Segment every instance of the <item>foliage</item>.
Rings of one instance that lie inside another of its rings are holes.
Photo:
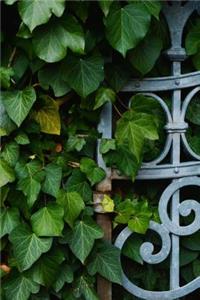
[[[81,1],[47,0],[38,1],[32,0],[1,0],[3,22],[1,39],[2,53],[2,64],[0,68],[1,91],[0,106],[0,134],[2,141],[0,160],[1,209],[0,216],[2,261],[1,270],[3,299],[25,300],[30,299],[83,299],[88,300],[99,299],[94,286],[97,273],[115,283],[121,284],[121,271],[119,263],[119,251],[112,245],[102,241],[103,231],[95,221],[92,196],[95,185],[104,179],[106,172],[95,163],[97,141],[100,137],[97,126],[103,106],[107,103],[112,103],[115,116],[113,138],[101,140],[100,150],[107,165],[118,169],[118,171],[134,180],[142,161],[152,159],[160,152],[164,139],[163,127],[165,123],[162,110],[155,100],[148,96],[132,95],[127,100],[120,91],[129,79],[133,77],[168,75],[169,63],[161,64],[161,53],[169,47],[168,31],[160,13],[162,3],[155,1]],[[135,242],[128,242],[123,252],[139,270],[140,278],[136,278],[149,288],[163,285],[159,273],[152,277],[152,268],[144,272],[139,251],[139,247],[151,219],[158,220],[157,209],[157,196],[121,192],[116,195],[104,196],[102,204],[105,211],[112,213],[114,226],[128,225],[136,237]],[[199,235],[183,239],[182,277],[187,281],[185,269],[189,265],[194,275],[199,276]],[[187,68],[200,68],[199,19],[195,17],[195,22],[188,24],[185,43],[187,52],[189,56]],[[193,151],[200,153],[199,124],[200,108],[198,95],[188,110],[187,119],[192,125],[192,130],[186,133]]]

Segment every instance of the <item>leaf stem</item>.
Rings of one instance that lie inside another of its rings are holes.
[[[15,58],[17,48],[15,46],[9,58],[8,64],[7,67],[10,68],[14,59],[14,56]]]
[[[122,117],[122,115],[114,103],[113,106],[120,117]]]

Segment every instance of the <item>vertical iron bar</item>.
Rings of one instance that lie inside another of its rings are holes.
[[[180,273],[179,266],[180,262],[179,259],[180,245],[179,240],[179,236],[172,234],[172,247],[170,267],[170,289],[177,289],[180,285]],[[173,122],[177,122],[180,120],[181,104],[181,90],[173,91],[172,106],[172,112]],[[173,138],[171,158],[171,163],[176,164],[180,163],[180,133],[174,133]],[[173,222],[179,225],[179,214],[178,207],[180,203],[180,192],[179,190],[172,196],[171,213],[171,217]],[[181,62],[173,62],[172,71],[173,75],[181,75]],[[176,169],[173,170],[176,172]]]

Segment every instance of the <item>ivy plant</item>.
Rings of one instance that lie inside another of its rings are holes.
[[[120,91],[129,79],[135,77],[167,75],[169,64],[163,61],[162,53],[169,47],[168,31],[161,12],[162,1],[103,1],[27,0],[1,0],[2,12],[1,46],[2,54],[0,73],[1,88],[0,107],[0,134],[1,138],[0,171],[1,202],[0,225],[2,259],[0,270],[2,281],[2,299],[13,300],[56,299],[71,300],[78,299],[97,300],[96,281],[97,274],[116,284],[121,285],[121,268],[119,262],[119,250],[109,243],[103,240],[104,234],[97,222],[93,207],[93,193],[96,185],[104,179],[105,171],[96,164],[96,149],[97,141],[101,136],[97,128],[103,106],[107,103],[112,103],[114,114],[114,131],[112,139],[102,139],[100,149],[106,164],[134,180],[143,160],[151,159],[160,152],[164,139],[163,127],[165,123],[162,110],[153,98],[138,94],[130,96],[128,101]],[[111,213],[114,227],[127,225],[137,235],[133,250],[130,242],[122,252],[132,263],[142,265],[138,250],[151,218],[158,221],[157,203],[151,199],[151,195],[139,195],[135,194],[118,196],[114,195],[105,195],[102,203],[104,210]],[[194,21],[188,24],[185,36],[185,45],[188,56],[187,68],[200,70],[199,18],[194,15]],[[198,236],[194,235],[183,240],[184,249],[182,261],[183,275],[188,280],[184,267],[189,263],[193,273],[199,276],[199,257]],[[198,94],[187,113],[187,118],[193,128],[186,134],[194,152],[200,153],[199,134],[199,120],[200,112],[199,97]],[[153,278],[149,268],[146,285],[154,287],[159,282],[160,274]],[[138,280],[145,281],[143,272]],[[124,300],[128,297],[124,291]]]

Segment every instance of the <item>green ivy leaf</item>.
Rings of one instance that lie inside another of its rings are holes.
[[[18,272],[14,272],[12,275],[4,285],[4,287],[6,295],[6,299],[19,300],[28,300],[31,294],[36,294],[39,290],[40,288],[38,284],[31,279],[29,273],[25,272],[21,273]]]
[[[16,135],[15,140],[17,143],[17,144],[22,145],[26,145],[30,143],[30,142],[29,138],[27,134],[23,132],[20,132]]]
[[[193,272],[195,276],[195,277],[199,277],[200,275],[200,260],[199,259],[195,259],[197,260],[193,261]]]
[[[103,87],[99,89],[96,94],[95,99],[95,104],[93,110],[96,110],[97,109],[107,102],[109,102],[114,103],[115,101],[116,94],[115,93],[112,89],[108,88],[105,88]]]
[[[163,46],[162,39],[152,31],[148,34],[147,35],[139,45],[129,53],[129,59],[132,65],[143,75],[147,74],[154,66],[156,62],[159,57]]]
[[[13,182],[15,179],[15,174],[13,170],[9,165],[7,162],[2,159],[0,159],[0,187],[4,186],[5,185],[10,182]]]
[[[27,203],[29,208],[31,208],[37,199],[41,189],[41,185],[40,182],[39,182],[31,176],[24,178],[19,180],[17,186],[18,190],[21,190],[27,198]]]
[[[193,26],[187,35],[186,38],[185,44],[187,53],[189,55],[193,55],[200,51],[200,38],[199,40],[200,32],[200,22],[198,19],[195,25],[193,25]]]
[[[39,259],[33,266],[30,271],[32,277],[35,282],[39,284],[44,286],[49,287],[55,282],[55,278],[58,278],[59,275],[61,270],[60,271],[61,264],[64,260],[65,259],[62,251],[58,248],[57,249],[53,248],[50,252],[47,253],[42,255]]]
[[[200,98],[196,97],[198,98],[193,99],[193,100],[190,104],[188,108],[186,116],[189,121],[196,125],[200,125]]]
[[[51,63],[59,61],[65,57],[67,53],[67,48],[76,53],[83,54],[84,52],[85,43],[84,36],[82,28],[76,19],[72,16],[69,15],[64,18],[59,20],[59,22],[52,21],[46,25],[42,26],[35,31],[33,35],[33,43],[35,52],[38,57],[43,60]]]
[[[113,64],[107,64],[105,67],[105,71],[106,79],[111,87],[117,92],[119,92],[128,81],[131,76],[130,70],[126,64],[117,64],[111,63]]]
[[[155,124],[153,116],[145,113],[137,113],[131,110],[129,110],[123,114],[122,118],[117,122],[117,126],[115,136],[117,141],[119,145],[123,145],[127,144],[129,149],[134,155],[137,158],[138,162],[141,160],[143,146],[145,138],[150,140],[154,140],[158,139],[158,134],[156,124]]]
[[[1,209],[0,216],[0,238],[1,238],[5,235],[10,233],[15,227],[19,225],[20,221],[20,217],[18,209],[13,207],[14,208],[9,208]]]
[[[143,264],[143,260],[141,256],[140,255],[140,248],[143,242],[142,238],[138,235],[134,234],[125,242],[125,245],[123,247],[122,254],[126,256],[140,264]]]
[[[117,50],[125,57],[126,53],[129,49],[134,48],[138,43],[138,42],[144,38],[149,28],[151,17],[147,11],[144,6],[137,3],[133,3],[135,4],[130,4],[123,7],[109,14],[106,21],[106,35],[108,40],[113,48]]]
[[[78,150],[78,152],[82,150],[82,149],[86,143],[85,139],[84,137],[80,137],[77,135],[70,135],[66,144],[66,148],[68,152],[76,150],[77,152]]]
[[[67,191],[70,192],[78,192],[86,203],[92,203],[92,190],[86,179],[86,176],[79,170],[73,170],[72,174],[67,181],[66,186]]]
[[[73,227],[75,221],[85,206],[84,202],[81,196],[76,192],[67,192],[63,190],[60,190],[57,199],[57,203],[63,207],[65,212],[64,217],[65,221],[69,224],[69,226]]]
[[[149,220],[149,216],[145,216],[147,215],[141,213],[140,215],[136,215],[133,217],[128,221],[128,225],[129,229],[137,233],[144,234],[145,234],[148,228],[150,219]]]
[[[43,106],[38,110],[33,112],[33,118],[40,124],[40,128],[42,132],[50,134],[53,134],[60,135],[61,125],[60,117],[59,112],[59,107],[56,101],[55,101],[50,97],[46,95],[40,98],[43,100]]]
[[[111,150],[116,150],[116,146],[115,141],[114,139],[107,139],[103,138],[101,139],[100,148],[100,153],[104,154],[110,151]]]
[[[1,154],[1,157],[12,167],[14,167],[16,164],[18,160],[19,156],[19,147],[17,143],[15,142],[9,142],[11,143],[7,143],[4,148]]]
[[[200,236],[200,231],[199,231],[194,234],[189,236],[186,236],[181,239],[181,244],[186,248],[193,251],[200,251],[200,242],[199,244]]]
[[[74,278],[73,274],[73,270],[72,270],[71,266],[65,263],[61,265],[60,270],[60,271],[56,280],[54,284],[53,285],[54,290],[57,292],[59,292],[63,287],[65,283],[72,283]]]
[[[92,185],[93,185],[103,180],[105,176],[105,172],[102,168],[98,167],[94,161],[95,160],[93,160],[89,158],[82,158],[80,162],[80,170],[84,173],[85,173],[87,177],[91,184]]]
[[[15,129],[16,129],[16,126],[10,118],[7,113],[4,106],[2,99],[0,97],[0,137],[8,135]]]
[[[90,218],[88,217],[89,218],[85,218],[82,220],[77,222],[74,227],[69,245],[72,251],[77,258],[83,263],[89,254],[94,244],[95,239],[98,239],[103,237],[103,232],[101,228]]]
[[[94,284],[92,278],[87,275],[82,275],[77,279],[75,287],[76,288],[74,293],[76,297],[84,296],[84,299],[87,300],[97,300],[99,299],[94,289]],[[67,297],[66,299],[68,299]],[[71,298],[69,299],[71,300]]]
[[[14,72],[12,68],[0,67],[0,77],[1,87],[7,89],[10,87],[11,83],[11,78],[14,74]]]
[[[42,186],[42,191],[55,197],[57,196],[60,187],[62,176],[62,168],[54,163],[49,163],[51,164],[46,165],[44,169],[45,169],[46,178]]]
[[[118,249],[112,245],[105,242],[104,243],[102,242],[98,247],[91,258],[90,262],[88,265],[88,271],[91,275],[95,275],[97,271],[101,276],[102,276],[111,281],[116,283],[121,284],[122,276],[121,272],[120,259],[120,253],[119,249]]]
[[[60,206],[55,203],[49,203],[44,207],[40,209],[31,216],[31,222],[33,230],[37,236],[61,236],[64,225],[63,219],[64,213],[64,209]]]
[[[105,16],[107,16],[109,12],[111,4],[112,4],[113,0],[99,0],[99,5],[101,9]]]
[[[55,96],[58,97],[62,96],[69,92],[71,90],[70,89],[66,81],[66,79],[63,75],[63,73],[62,64],[55,64],[51,65],[47,65],[42,69],[38,72],[38,78],[41,85],[45,90],[48,90],[50,86],[52,88]]]
[[[16,90],[7,92],[3,92],[1,97],[6,110],[9,116],[17,125],[19,127],[27,116],[31,108],[36,100],[36,95],[35,90],[31,87],[27,87],[22,91],[18,91]]]
[[[36,0],[31,0],[25,1],[27,0],[21,0],[18,5],[19,13],[23,21],[29,28],[31,32],[32,32],[35,27],[42,24],[47,23],[51,16],[53,14],[59,17],[63,14],[65,7],[65,1],[63,0],[44,0],[40,1]]]
[[[137,2],[142,2],[145,7],[149,13],[155,17],[155,18],[159,19],[159,16],[161,8],[162,7],[160,1],[148,0],[141,0],[143,1],[139,1]]]
[[[29,269],[35,261],[37,261],[41,254],[46,252],[51,248],[52,240],[51,238],[38,238],[35,233],[31,232],[29,228],[28,227],[24,225],[20,225],[15,228],[11,233],[9,237],[9,239],[13,245],[14,256],[16,257],[17,263],[20,271],[23,271]]]
[[[100,83],[103,79],[104,78],[103,65],[103,61],[101,57],[96,55],[87,58],[83,58],[73,57],[68,58],[65,64],[65,76],[68,83],[70,87],[76,91],[80,96],[85,97],[97,89]]]

